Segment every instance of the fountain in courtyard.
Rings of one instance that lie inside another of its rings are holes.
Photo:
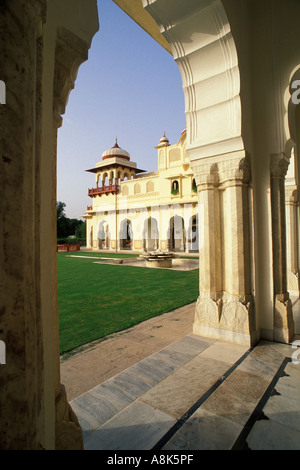
[[[174,257],[175,259],[175,254],[171,252],[165,252],[161,250],[156,250],[158,251],[146,252],[145,252],[139,256],[139,259],[147,261],[146,262],[146,267],[151,267],[155,268],[160,267],[171,268],[172,266],[172,261]]]

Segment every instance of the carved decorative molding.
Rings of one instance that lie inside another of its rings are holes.
[[[182,76],[187,124],[187,148],[191,160],[199,158],[199,148],[202,156],[214,155],[244,149],[243,142],[241,138],[241,113],[240,90],[240,78],[237,53],[229,22],[221,0],[190,0],[186,2],[175,0],[168,2],[161,0],[143,0],[144,7],[156,21],[169,44]]]
[[[70,92],[74,88],[78,70],[81,64],[88,59],[89,45],[81,39],[66,29],[64,28],[59,28],[57,32],[56,54],[55,61],[54,92],[54,117],[58,124],[58,126],[61,125],[61,116],[65,113],[65,109],[67,104]]]
[[[285,154],[281,153],[282,154],[275,154],[271,155],[270,167],[271,177],[274,178],[285,178],[287,173],[290,162],[290,160]]]
[[[285,188],[285,194],[286,204],[293,205],[298,205],[299,203],[299,194],[298,187],[295,185],[290,186],[286,185]]]
[[[250,157],[244,152],[238,152],[233,154],[217,156],[199,160],[191,163],[191,166],[194,173],[198,189],[201,190],[201,186],[209,184],[216,186],[232,183],[233,184],[249,184],[251,180],[251,166]]]

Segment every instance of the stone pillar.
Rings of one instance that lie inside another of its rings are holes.
[[[273,266],[274,302],[274,340],[281,342],[289,342],[294,335],[294,325],[292,313],[292,306],[287,287],[287,272],[286,229],[285,198],[285,178],[290,160],[283,154],[271,156],[271,196],[272,218]]]
[[[297,185],[286,185],[285,192],[286,215],[287,237],[287,264],[288,286],[288,290],[291,295],[300,296],[299,262],[299,236],[300,238],[299,229],[299,199]]]
[[[0,26],[1,31],[0,46],[1,78],[7,85],[7,96],[6,105],[0,107],[1,147],[1,158],[0,185],[2,214],[0,235],[1,267],[0,318],[1,322],[0,339],[5,342],[7,355],[5,367],[0,367],[0,449],[34,450],[39,449],[71,449],[82,448],[82,431],[68,404],[64,388],[60,383],[60,367],[57,299],[56,258],[56,163],[57,128],[61,123],[61,115],[74,82],[79,65],[86,58],[91,39],[96,30],[95,11],[96,2],[90,2],[85,14],[90,26],[83,31],[81,27],[83,4],[81,0],[59,2],[55,0],[13,0],[1,3]],[[72,29],[72,33],[63,27],[66,23]]]
[[[194,333],[201,335],[233,341],[242,344],[254,344],[257,340],[257,336],[254,313],[254,305],[251,289],[251,261],[250,238],[250,205],[249,201],[250,183],[250,162],[244,152],[238,152],[232,154],[200,160],[192,164],[197,184],[199,195],[199,215],[204,213],[203,220],[199,219],[199,225],[203,225],[203,245],[199,252],[200,268],[200,293],[197,303],[194,326]]]
[[[44,447],[45,439],[44,425],[45,417],[42,401],[44,394],[44,354],[42,342],[42,319],[40,303],[41,286],[40,281],[40,247],[39,232],[40,196],[39,192],[41,143],[39,131],[41,107],[37,99],[41,84],[42,52],[41,32],[46,8],[46,1],[14,0],[9,2],[1,2],[0,13],[0,77],[6,85],[6,104],[0,105],[1,151],[0,190],[1,209],[0,254],[1,261],[0,272],[0,340],[4,341],[6,346],[6,364],[0,367],[0,446],[1,450],[28,449],[40,449]]]

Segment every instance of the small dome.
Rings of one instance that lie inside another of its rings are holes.
[[[165,133],[164,131],[164,135],[160,140],[160,145],[165,144],[165,145],[169,145],[169,141],[167,137],[166,138]]]
[[[111,148],[102,153],[102,160],[103,160],[110,158],[115,157],[124,158],[122,159],[130,160],[130,154],[126,151],[120,148],[117,142],[117,138],[116,137],[115,145]]]

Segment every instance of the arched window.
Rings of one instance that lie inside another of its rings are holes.
[[[134,187],[134,194],[140,194],[141,192],[141,187],[139,183],[136,183]]]
[[[175,179],[172,183],[172,187],[171,191],[173,195],[175,195],[179,193],[179,182],[176,180]]]
[[[129,193],[129,191],[128,186],[124,185],[126,186],[122,186],[122,195],[128,195]]]
[[[108,174],[106,171],[102,176],[102,186],[107,186],[109,183]]]
[[[149,192],[153,192],[154,190],[154,185],[153,181],[149,181],[146,186],[146,191]]]
[[[196,193],[197,191],[197,186],[195,178],[193,178],[192,181],[192,191]]]

